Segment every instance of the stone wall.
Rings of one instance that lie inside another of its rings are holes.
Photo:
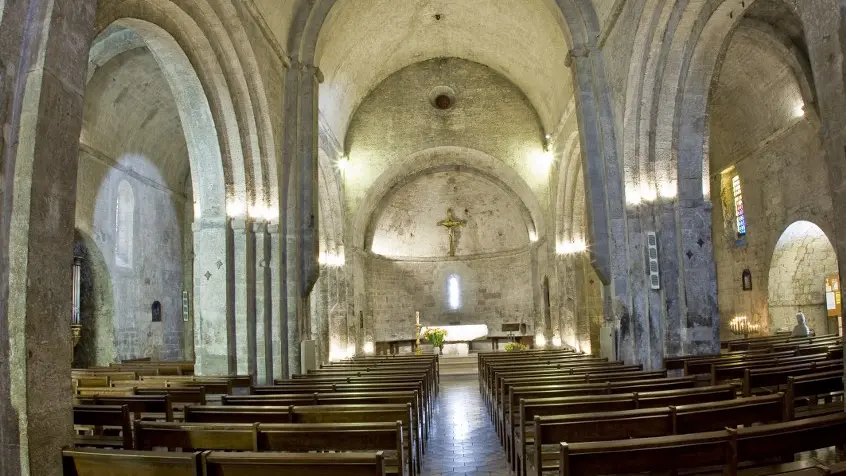
[[[83,322],[94,321],[99,334],[114,328],[113,350],[98,348],[89,362],[96,365],[107,365],[113,358],[122,359],[144,357],[163,359],[180,359],[183,355],[182,295],[183,285],[183,211],[185,197],[168,190],[155,180],[155,167],[138,158],[120,168],[103,156],[97,157],[91,149],[81,151],[79,164],[76,226],[81,233],[91,237],[103,259],[102,263],[92,262],[94,278],[111,282],[111,290],[98,283],[91,283],[92,287],[110,295],[114,307],[93,305],[81,317]],[[118,189],[122,182],[130,184],[134,193],[135,203],[131,262],[121,264],[116,261],[116,222]],[[151,305],[158,300],[162,307],[162,322],[151,322]],[[109,341],[98,339],[103,346]],[[107,269],[96,269],[104,263]]]
[[[741,26],[731,39],[710,104],[711,189],[715,204],[713,211],[713,237],[715,258],[717,265],[718,302],[721,319],[721,339],[736,338],[728,329],[728,323],[734,316],[746,316],[769,332],[785,327],[792,328],[795,314],[800,305],[814,322],[813,327],[824,330],[826,326],[814,317],[823,313],[803,306],[823,303],[823,298],[818,293],[823,288],[824,270],[837,269],[833,258],[815,258],[819,267],[817,277],[809,280],[799,273],[803,260],[791,253],[782,263],[776,245],[786,228],[798,220],[806,220],[818,225],[828,233],[832,230],[833,210],[817,112],[810,104],[803,115],[801,89],[789,58],[760,38],[755,31]],[[734,199],[728,185],[735,174],[740,176],[747,229],[745,238],[739,241],[734,223]],[[818,291],[797,300],[786,298],[790,281],[800,289]],[[752,290],[743,291],[741,277],[746,268],[752,273]],[[770,277],[778,278],[775,291]],[[793,261],[788,270],[786,261]]]
[[[380,341],[414,338],[415,311],[420,311],[422,325],[487,324],[491,333],[500,333],[502,323],[526,323],[530,333],[533,332],[534,307],[530,251],[523,251],[460,261],[443,259],[429,260],[393,260],[373,255],[366,261],[369,284],[367,296],[372,315],[375,340]],[[460,303],[458,309],[450,309],[448,291],[449,276],[456,276],[460,285]]]

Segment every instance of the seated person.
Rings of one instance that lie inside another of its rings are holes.
[[[794,328],[791,334],[791,337],[807,337],[811,335],[811,331],[808,327],[806,323],[806,319],[804,314],[801,311],[796,314],[797,325]]]

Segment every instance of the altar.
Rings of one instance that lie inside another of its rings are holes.
[[[444,340],[443,355],[451,355],[466,356],[469,354],[470,342],[474,340],[486,338],[488,335],[488,326],[484,324],[476,324],[472,325],[463,325],[431,326],[445,330],[447,333]],[[421,339],[429,327],[421,327]]]

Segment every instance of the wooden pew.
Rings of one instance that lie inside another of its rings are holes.
[[[384,456],[381,452],[371,453],[311,454],[261,453],[234,453],[210,452],[202,454],[203,476],[266,476],[289,475],[330,476],[385,476]]]
[[[157,419],[167,421],[173,421],[173,409],[170,397],[169,395],[131,395],[129,396],[99,396],[79,398],[79,404],[84,405],[126,405],[133,419]]]
[[[843,403],[838,401],[834,407],[825,406],[819,409],[814,405],[819,396],[830,396],[833,392],[841,395],[844,389],[843,370],[837,370],[798,376],[788,377],[785,391],[790,419],[794,419],[796,415],[796,400],[802,398],[809,398],[811,405],[806,413],[814,415],[839,412],[843,410]]]
[[[67,449],[62,452],[64,476],[95,476],[110,475],[133,476],[274,476],[281,474],[321,476],[385,476],[384,458],[381,452],[371,453],[306,454],[277,453],[187,452],[182,453],[168,452],[86,449]]]
[[[260,451],[309,452],[331,451],[335,452],[358,451],[381,451],[385,452],[386,474],[408,474],[406,462],[412,454],[406,451],[407,447],[403,438],[404,432],[400,421],[393,423],[343,423],[321,424],[281,424],[269,425],[263,424],[259,426],[258,445]],[[396,454],[392,457],[387,455]]]
[[[557,375],[536,377],[524,377],[520,376],[512,377],[507,374],[500,374],[499,390],[495,395],[493,406],[496,412],[500,412],[510,393],[511,387],[541,386],[539,385],[563,384],[617,382],[639,380],[666,379],[666,371],[644,372],[640,371],[606,372],[598,372],[593,368],[590,373],[582,374],[576,374],[561,376]]]
[[[526,447],[533,442],[533,423],[536,417],[553,417],[567,415],[604,413],[676,406],[727,402],[735,400],[736,388],[728,384],[723,386],[702,387],[687,389],[610,395],[531,399],[521,399],[519,407],[519,425],[515,426],[512,437],[512,468],[525,471],[521,463],[526,461]]]
[[[134,387],[77,387],[75,390],[75,396],[79,398],[86,398],[102,396],[130,396],[134,394]]]
[[[85,449],[65,449],[62,453],[63,476],[99,476],[108,475],[131,476],[201,476],[200,453],[189,453],[148,452],[125,450]]]
[[[94,426],[92,435],[76,435],[74,443],[76,447],[120,448],[129,449],[133,448],[130,414],[127,405],[73,405],[73,425],[78,426]],[[109,427],[115,429],[120,429],[120,436],[108,436],[103,434],[104,427]]]
[[[290,406],[279,407],[265,406],[186,406],[184,416],[186,423],[200,422],[209,423],[317,423],[326,424],[349,423],[400,422],[406,430],[405,438],[412,449],[412,456],[407,463],[414,466],[409,470],[413,475],[415,469],[419,470],[421,465],[418,440],[411,405],[395,404],[363,405]]]
[[[242,406],[247,405],[280,406],[325,405],[364,404],[411,404],[414,417],[414,424],[417,429],[417,441],[421,446],[420,451],[425,450],[425,441],[428,437],[427,425],[429,420],[424,416],[424,412],[419,395],[416,391],[408,392],[400,392],[387,391],[383,392],[359,392],[349,393],[333,392],[305,394],[269,395],[248,395],[224,396],[222,400],[223,405],[233,405]]]
[[[816,363],[808,365],[795,365],[779,367],[761,368],[749,368],[745,369],[742,384],[742,395],[747,396],[751,396],[755,390],[765,389],[769,393],[782,389],[781,387],[786,386],[788,377],[812,374],[828,370],[840,370],[842,373],[843,365],[843,361],[825,361],[827,362]]]
[[[738,462],[748,461],[759,462],[807,451],[846,443],[846,412],[833,415],[720,431],[696,433],[688,435],[581,443],[561,443],[559,475],[564,476],[666,471],[713,466],[722,466],[724,475],[738,475]]]
[[[695,386],[695,377],[679,377],[675,378],[583,384],[548,385],[540,386],[511,387],[508,398],[504,403],[502,410],[498,416],[500,428],[509,429],[513,428],[512,414],[518,407],[520,398],[530,399],[590,395],[605,395],[615,393],[627,393],[691,388]]]
[[[159,447],[163,447],[169,450],[179,449],[185,451],[207,450],[258,451],[258,423],[187,423],[165,422],[146,422],[138,420],[135,424],[134,431],[135,450],[152,450]]]
[[[557,468],[558,463],[555,448],[549,453],[545,449],[562,441],[569,443],[650,437],[711,431],[729,426],[746,425],[760,423],[783,422],[786,416],[783,395],[768,396],[709,403],[613,412],[548,416],[534,416],[534,439],[525,461],[533,463],[532,468],[539,475],[538,467],[546,471]]]
[[[202,386],[196,387],[168,387],[164,388],[158,387],[139,387],[135,388],[135,395],[168,395],[174,408],[179,408],[187,404],[195,404],[202,405],[206,404],[206,389]]]

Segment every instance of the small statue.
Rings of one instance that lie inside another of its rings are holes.
[[[806,323],[806,317],[801,311],[796,314],[797,325],[794,328],[792,332],[791,337],[808,337],[810,334],[810,330]]]

